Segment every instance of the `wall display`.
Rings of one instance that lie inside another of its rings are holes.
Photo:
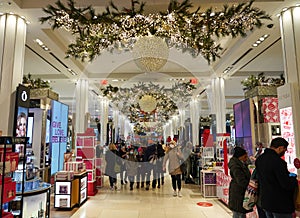
[[[57,101],[53,100],[51,102],[51,112],[50,139],[51,169],[51,175],[55,174],[58,171],[63,170],[64,156],[65,151],[66,153],[67,147],[67,138],[68,116],[68,106]]]
[[[252,128],[251,123],[254,123],[253,118],[254,114],[250,112],[253,111],[253,105],[251,99],[247,99],[233,105],[234,115],[235,126],[235,130],[236,144],[243,147],[247,150],[248,154],[251,155],[253,154],[253,148],[252,150],[253,145],[253,141]]]

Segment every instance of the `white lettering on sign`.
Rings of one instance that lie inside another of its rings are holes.
[[[26,102],[28,97],[26,91],[23,91],[21,94],[21,100],[25,102],[25,100]]]

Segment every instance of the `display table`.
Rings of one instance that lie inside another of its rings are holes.
[[[204,198],[205,197],[216,197],[216,172],[211,170],[201,170],[201,182],[200,184],[201,188],[201,192]]]
[[[87,181],[87,173],[86,171],[78,174],[74,174],[74,179],[70,180],[61,180],[63,181],[57,180],[55,182],[54,207],[56,208],[67,209],[71,209],[76,206],[81,206],[87,199],[87,188],[88,190]]]
[[[11,208],[13,212],[14,217],[43,217],[47,218],[50,217],[50,189],[51,185],[47,183],[40,183],[40,186],[36,188],[29,191],[21,192],[17,192],[17,197],[13,200]],[[21,203],[22,201],[22,196],[23,198],[23,203]]]

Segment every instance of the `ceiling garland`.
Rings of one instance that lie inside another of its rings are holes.
[[[245,36],[248,31],[252,31],[255,27],[259,28],[263,25],[262,20],[270,19],[270,16],[258,8],[253,6],[253,1],[230,6],[224,5],[222,10],[216,12],[212,7],[202,12],[199,8],[194,11],[190,11],[193,7],[191,0],[186,0],[180,3],[176,0],[171,0],[167,10],[152,14],[144,14],[145,3],[137,0],[131,0],[131,8],[126,8],[120,9],[112,2],[103,13],[96,13],[92,6],[81,8],[76,6],[74,0],[69,0],[66,5],[60,1],[56,2],[56,6],[50,5],[43,9],[47,16],[40,18],[41,23],[49,22],[53,29],[64,27],[75,36],[75,42],[69,44],[66,53],[68,57],[74,57],[83,61],[87,60],[91,61],[98,56],[104,51],[124,50],[126,51],[131,50],[138,38],[142,36],[156,36],[164,39],[169,48],[174,47],[180,49],[184,52],[189,52],[194,56],[201,55],[206,58],[209,63],[216,60],[220,55],[221,47],[217,42],[217,38],[228,36],[234,37],[239,36]]]
[[[163,123],[169,120],[173,115],[177,115],[179,105],[186,105],[190,100],[197,86],[190,81],[186,82],[176,82],[171,88],[166,88],[157,84],[151,83],[142,83],[134,84],[134,86],[130,88],[120,88],[111,86],[110,84],[101,88],[102,95],[110,99],[113,105],[124,114],[125,114],[132,123],[145,122],[154,122]],[[152,108],[149,110],[144,108]]]

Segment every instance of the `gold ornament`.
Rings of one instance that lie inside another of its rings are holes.
[[[150,95],[144,95],[139,101],[139,105],[142,111],[143,110],[145,112],[149,113],[156,109],[157,103],[156,99]]]
[[[153,36],[142,36],[144,37],[139,37],[139,38],[135,44],[134,44],[132,52],[133,53],[133,57],[137,66],[142,70],[146,72],[156,72],[162,68],[166,63],[168,59],[169,55],[169,49],[166,43],[162,38]]]

